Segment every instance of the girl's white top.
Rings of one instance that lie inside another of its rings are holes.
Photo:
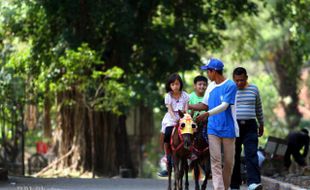
[[[184,111],[186,104],[188,104],[189,100],[189,95],[185,92],[183,90],[179,99],[176,99],[172,97],[172,92],[167,93],[165,96],[165,104],[167,108],[170,103],[176,119],[173,118],[169,112],[166,113],[162,121],[162,127],[161,132],[164,133],[167,126],[175,126],[180,118],[178,112],[178,110]]]

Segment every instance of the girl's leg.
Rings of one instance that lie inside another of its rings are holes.
[[[169,164],[172,168],[172,155],[170,143],[171,134],[173,129],[173,127],[166,127],[164,138],[164,147],[165,155],[167,159],[167,167],[169,167]]]
[[[168,143],[164,143],[165,155],[167,159],[167,164],[171,163],[170,164],[172,163],[171,152],[170,144]]]

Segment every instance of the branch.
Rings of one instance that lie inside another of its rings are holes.
[[[46,167],[42,169],[42,170],[37,173],[33,175],[33,177],[37,177],[41,175],[51,168],[52,167],[56,165],[61,161],[66,158],[74,152],[72,151],[76,148],[75,147],[74,145],[69,152],[64,155],[60,158],[54,161]]]

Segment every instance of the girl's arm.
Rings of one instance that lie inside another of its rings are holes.
[[[176,119],[176,117],[172,109],[172,108],[171,104],[167,104],[168,112],[175,121]]]

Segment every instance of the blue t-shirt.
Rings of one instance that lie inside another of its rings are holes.
[[[238,131],[235,118],[235,112],[232,107],[235,103],[235,98],[237,90],[236,84],[231,80],[228,79],[217,85],[214,81],[210,84],[209,84],[207,89],[202,103],[207,104],[210,110],[218,106],[223,102],[227,102],[230,106],[224,111],[217,114],[213,115],[208,118],[208,134],[213,135],[220,137],[227,138],[233,138],[237,136]]]

